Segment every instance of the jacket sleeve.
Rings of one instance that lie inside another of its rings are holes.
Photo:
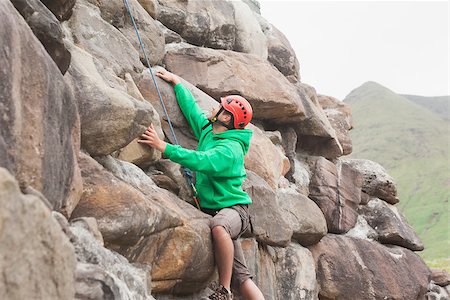
[[[203,111],[198,105],[190,90],[185,87],[180,83],[174,86],[175,94],[180,108],[192,129],[197,139],[199,139],[202,131],[202,127],[208,123],[208,120]]]
[[[232,150],[228,147],[224,145],[219,145],[207,151],[198,151],[185,149],[178,145],[167,144],[164,154],[167,157],[171,160],[184,166],[194,171],[201,172],[211,176],[220,175],[233,164],[234,155]]]

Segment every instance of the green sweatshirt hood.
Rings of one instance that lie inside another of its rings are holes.
[[[236,141],[241,145],[244,155],[248,152],[250,145],[250,141],[253,133],[251,130],[245,129],[234,129],[232,130],[228,130],[224,132],[216,134],[213,134],[213,139],[215,140],[226,139]]]

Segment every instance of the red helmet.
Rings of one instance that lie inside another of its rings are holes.
[[[221,98],[221,104],[224,109],[232,114],[234,119],[234,125],[233,123],[235,129],[243,129],[251,121],[253,113],[252,108],[249,102],[244,98],[238,95],[230,95]]]

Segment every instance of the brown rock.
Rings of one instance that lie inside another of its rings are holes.
[[[290,243],[288,247],[281,249],[280,248],[276,249],[277,257],[281,258],[276,263],[277,285],[277,299],[284,299],[313,300],[318,299],[319,286],[316,278],[316,274],[314,258],[309,250],[295,243]]]
[[[86,52],[77,47],[73,46],[70,49],[72,56],[72,62],[65,79],[73,86],[78,103],[79,110],[81,118],[81,137],[82,147],[89,153],[93,155],[106,155],[120,149],[128,144],[143,133],[150,123],[154,124],[156,128],[160,127],[159,122],[159,116],[150,104],[144,101],[140,101],[133,98],[124,91],[110,87],[108,83],[104,81],[104,78],[97,68],[98,62]],[[148,151],[152,150],[148,147]]]
[[[438,285],[444,287],[450,285],[450,274],[445,270],[441,269],[431,268],[431,280],[435,282]]]
[[[282,145],[285,152],[285,154],[288,159],[290,164],[290,168],[289,170],[285,175],[286,178],[291,182],[295,182],[293,175],[295,172],[295,163],[296,153],[297,135],[295,131],[292,127],[288,127],[281,130],[282,140]]]
[[[265,35],[262,31],[258,21],[254,14],[248,5],[240,1],[232,1],[231,3],[234,9],[235,35],[236,33],[235,44],[233,50],[235,51],[252,54],[265,60],[268,56],[267,39]]]
[[[327,223],[328,231],[335,233],[342,233],[346,232],[356,224],[358,214],[356,210],[360,202],[360,191],[362,183],[362,177],[360,173],[347,164],[338,162],[337,166],[331,162],[323,158],[319,158],[315,163],[310,183],[310,192],[309,196],[321,209],[325,216]]]
[[[377,232],[379,241],[384,244],[398,245],[414,251],[421,251],[424,249],[424,245],[411,226],[407,222],[405,218],[397,209],[397,208],[377,198],[373,198],[367,205],[360,207],[359,211],[364,217],[369,225]]]
[[[227,94],[240,94],[250,101],[253,107],[254,117],[260,119],[275,120],[279,123],[304,117],[304,112],[300,98],[295,87],[267,61],[248,54],[196,47],[178,47],[169,49],[164,59],[165,64],[170,71],[176,73],[216,99]]]
[[[72,299],[74,294],[74,277],[76,260],[74,250],[67,237],[62,231],[58,223],[52,216],[51,212],[40,199],[34,196],[21,194],[18,184],[12,175],[4,168],[0,168],[0,250],[0,299]],[[0,10],[4,11],[4,5],[0,3]],[[8,1],[8,5],[14,10]]]
[[[385,201],[391,204],[395,204],[399,202],[397,195],[397,190],[396,185],[392,177],[388,175],[386,171],[382,166],[375,162],[369,160],[361,159],[346,159],[345,162],[353,167],[363,174],[363,182],[362,191],[371,196]]]
[[[351,139],[349,135],[349,131],[353,128],[352,124],[352,120],[351,111],[350,105],[330,96],[318,95],[318,100],[332,126],[335,130],[338,140],[342,147],[343,151],[343,155],[349,155],[352,151],[352,143]]]
[[[127,259],[117,253],[104,248],[102,244],[95,238],[90,230],[81,222],[76,222],[71,225],[69,230],[74,237],[72,241],[78,261],[75,280],[75,299],[124,299],[147,300],[155,300],[150,294],[150,271],[148,265],[131,264]]]
[[[134,223],[138,222],[141,215],[146,216],[147,220],[141,219],[140,231],[131,232],[125,228],[116,231],[129,241],[134,241],[133,245],[122,241],[118,244],[110,244],[109,246],[126,257],[133,262],[151,266],[152,285],[155,291],[162,293],[186,294],[202,289],[206,284],[214,269],[212,246],[209,227],[209,216],[202,213],[191,205],[181,200],[171,193],[157,187],[154,183],[143,171],[133,164],[106,157],[98,160],[116,177],[124,182],[118,184],[104,171],[96,175],[103,178],[110,183],[114,182],[114,188],[108,187],[115,195],[114,203],[120,211],[133,210],[132,200],[137,196],[128,195],[123,198],[117,196],[119,188],[123,189],[126,181],[128,188],[135,187],[134,193],[142,195],[137,198],[144,197],[146,202],[140,203],[139,212],[132,212]],[[126,224],[127,219],[121,218],[115,218],[117,224]],[[147,212],[149,209],[153,211],[162,210],[162,214],[155,215]],[[102,190],[106,189],[97,183],[96,188]],[[150,235],[146,235],[146,231],[153,229]],[[92,170],[89,174],[96,174]],[[124,204],[127,207],[119,207]]]
[[[155,293],[164,293],[183,294],[192,293],[205,287],[214,270],[214,262],[211,238],[210,236],[209,221],[206,219],[200,220],[196,219],[186,225],[168,229],[152,235],[140,242],[133,248],[127,250],[126,256],[137,262],[152,265],[151,278],[152,276],[152,288]]]
[[[138,0],[138,1],[145,10],[153,19],[157,19],[158,9],[158,2],[155,0]]]
[[[59,21],[63,21],[67,20],[71,17],[72,13],[72,10],[75,4],[76,0],[41,0],[42,3],[49,8],[58,19]]]
[[[318,300],[318,286],[314,264],[314,260],[309,250],[295,243],[291,243],[285,248],[258,245],[254,239],[242,239],[241,244],[246,261],[251,274],[255,275],[253,280],[261,290],[266,299],[279,299]],[[233,299],[240,300],[244,299],[235,292]]]
[[[147,53],[147,57],[151,65],[159,64],[162,60],[164,55],[164,34],[155,21],[140,4],[138,0],[129,0],[129,6],[140,35],[141,40],[143,43]],[[124,2],[121,0],[97,1],[87,0],[99,7],[102,19],[109,23],[122,33],[139,53],[141,61],[146,64],[145,58],[141,49],[140,44],[130,17],[124,6]],[[109,51],[109,49],[104,50]]]
[[[288,159],[280,148],[274,145],[262,130],[251,124],[246,127],[254,132],[253,133],[248,154],[245,157],[245,167],[259,175],[261,177],[275,190],[278,186],[279,178],[285,175],[290,170],[290,164]]]
[[[67,71],[70,61],[71,56],[69,51],[66,48],[63,41],[64,36],[59,22],[53,14],[38,0],[13,0],[12,3],[24,18],[36,36],[45,48],[50,56],[57,65],[63,75]]]
[[[247,179],[244,181],[243,188],[249,195],[253,202],[249,207],[249,210],[253,227],[253,233],[258,241],[268,245],[286,247],[290,241],[292,236],[292,228],[283,217],[281,209],[277,203],[275,191],[260,177],[256,174],[250,171],[247,171]]]
[[[61,73],[45,51],[28,26],[10,2],[2,2],[0,9],[0,17],[4,23],[0,29],[0,37],[4,51],[0,51],[0,79],[2,92],[0,94],[0,165],[8,169],[17,179],[22,189],[30,186],[44,195],[52,205],[53,209],[63,211],[67,214],[71,213],[71,208],[79,199],[80,186],[77,180],[79,172],[76,159],[79,149],[79,123],[77,110],[72,93],[64,81]],[[33,66],[33,72],[29,72],[28,66]]]
[[[343,154],[343,150],[335,131],[322,108],[318,102],[318,98],[315,89],[305,84],[298,82],[296,85],[304,110],[305,117],[303,117],[301,122],[297,122],[294,127],[298,135],[297,148],[307,154],[317,156],[323,156],[329,159],[337,158]]]
[[[170,215],[163,215],[163,210],[161,206],[146,199],[145,195],[117,178],[105,170],[94,160],[88,156],[83,154],[80,159],[80,163],[84,184],[84,189],[82,197],[78,205],[73,212],[72,219],[80,217],[93,217],[97,220],[99,229],[102,234],[106,244],[113,245],[120,247],[125,245],[130,246],[138,242],[138,240],[155,232],[170,227],[181,225],[183,221],[172,218]]]
[[[295,52],[291,46],[285,35],[274,26],[270,25],[269,29],[264,32],[268,39],[268,59],[283,75],[287,76],[291,76],[297,80],[300,80],[299,69],[299,63],[297,58]]]
[[[295,240],[305,247],[319,242],[322,237],[326,235],[327,231],[327,227],[325,218],[319,207],[310,199],[292,189],[279,189],[277,192],[277,201],[282,210],[283,217],[291,226],[293,230],[293,234],[292,239]]]
[[[236,34],[236,28],[234,18],[234,11],[232,3],[223,1],[201,1],[191,0],[181,1],[159,0],[158,20],[168,28],[178,33],[191,44],[195,45],[218,49],[233,49],[235,44]]]
[[[102,18],[99,11],[96,6],[84,0],[78,0],[73,10],[73,15],[66,24],[72,35],[73,44],[87,52],[94,57],[99,60],[96,67],[104,77],[110,72],[115,76],[120,74],[140,72],[143,67],[139,57],[139,50],[136,50],[128,39],[124,35],[120,34],[116,28]],[[102,35],[92,35],[92,32],[102,32]],[[68,41],[66,41],[70,52],[73,52]],[[105,1],[101,3],[108,3],[111,1]]]
[[[160,187],[170,191],[177,195],[179,194],[180,188],[176,183],[176,182],[169,177],[163,174],[157,174],[151,176],[152,180]]]
[[[386,247],[375,242],[335,235],[327,235],[316,245],[309,247],[315,260],[316,269],[319,286],[319,299],[423,299],[426,292],[430,273],[427,267],[420,257],[409,250],[399,247]]]

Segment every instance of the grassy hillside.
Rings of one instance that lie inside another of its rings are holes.
[[[388,172],[396,181],[400,199],[399,207],[425,244],[426,249],[419,254],[425,259],[430,266],[443,267],[450,271],[449,204],[450,187],[449,152],[449,144],[450,138],[449,121],[433,111],[431,107],[441,106],[443,102],[427,105],[422,97],[419,104],[403,96],[396,94],[388,89],[374,82],[368,82],[351,92],[344,101],[351,105],[353,118],[354,128],[351,132],[353,143],[353,152],[351,157],[364,158],[378,162],[384,166]]]
[[[423,107],[431,111],[436,113],[446,120],[450,120],[450,96],[427,97],[411,95],[401,95],[406,98]]]

